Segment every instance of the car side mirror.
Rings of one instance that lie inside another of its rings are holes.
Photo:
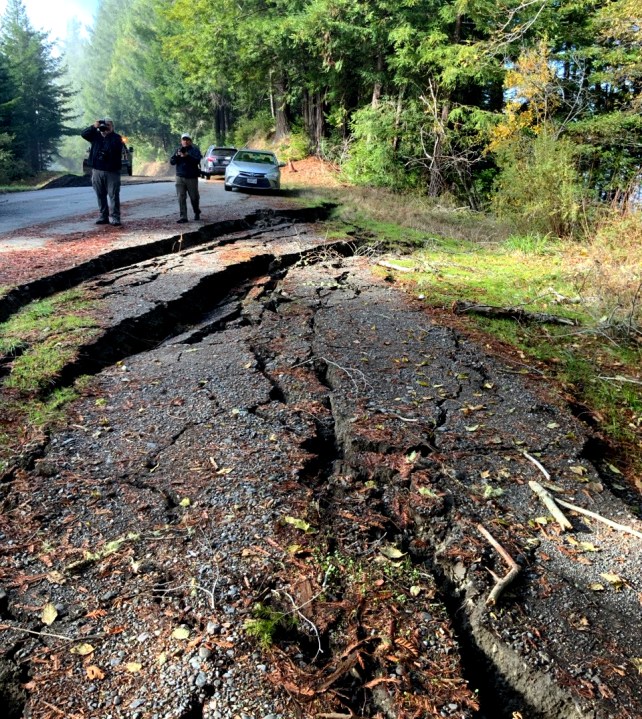
[[[287,163],[285,162],[279,162],[278,165],[280,167],[285,167]]]
[[[134,147],[132,146],[129,147],[129,152],[132,153],[130,152],[134,152]]]

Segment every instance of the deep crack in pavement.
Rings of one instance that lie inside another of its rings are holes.
[[[586,456],[587,429],[540,387],[513,373],[450,329],[433,325],[420,304],[374,276],[367,257],[346,257],[355,246],[324,240],[315,226],[288,222],[161,252],[102,270],[96,265],[74,281],[101,303],[101,332],[61,374],[61,386],[85,374],[93,375],[67,426],[54,432],[26,466],[15,466],[5,491],[0,526],[4,550],[0,588],[0,689],[9,717],[83,716],[100,718],[215,719],[315,716],[594,719],[641,717],[639,539],[572,516],[573,532],[561,534],[527,485],[543,476],[525,454],[537,456],[560,496],[631,526],[640,525],[604,487]],[[506,566],[477,529],[483,524],[522,568],[495,607],[486,607],[486,596]]]

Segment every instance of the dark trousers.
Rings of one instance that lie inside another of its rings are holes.
[[[119,172],[110,172],[102,170],[92,169],[92,185],[97,197],[98,205],[101,219],[108,220],[110,214],[113,222],[120,222],[120,196],[121,176]]]
[[[178,199],[180,218],[187,219],[187,195],[189,194],[190,201],[195,215],[200,214],[200,196],[198,186],[198,178],[187,178],[176,175],[176,190]]]

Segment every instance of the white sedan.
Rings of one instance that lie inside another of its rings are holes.
[[[280,168],[286,165],[279,162],[275,154],[269,151],[249,149],[242,149],[236,153],[225,170],[224,188],[227,192],[236,189],[280,190]]]

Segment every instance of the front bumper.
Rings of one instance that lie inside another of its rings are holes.
[[[225,182],[232,187],[248,189],[271,190],[280,190],[280,180],[277,178],[273,178],[255,173],[240,173],[232,177],[226,176]]]

